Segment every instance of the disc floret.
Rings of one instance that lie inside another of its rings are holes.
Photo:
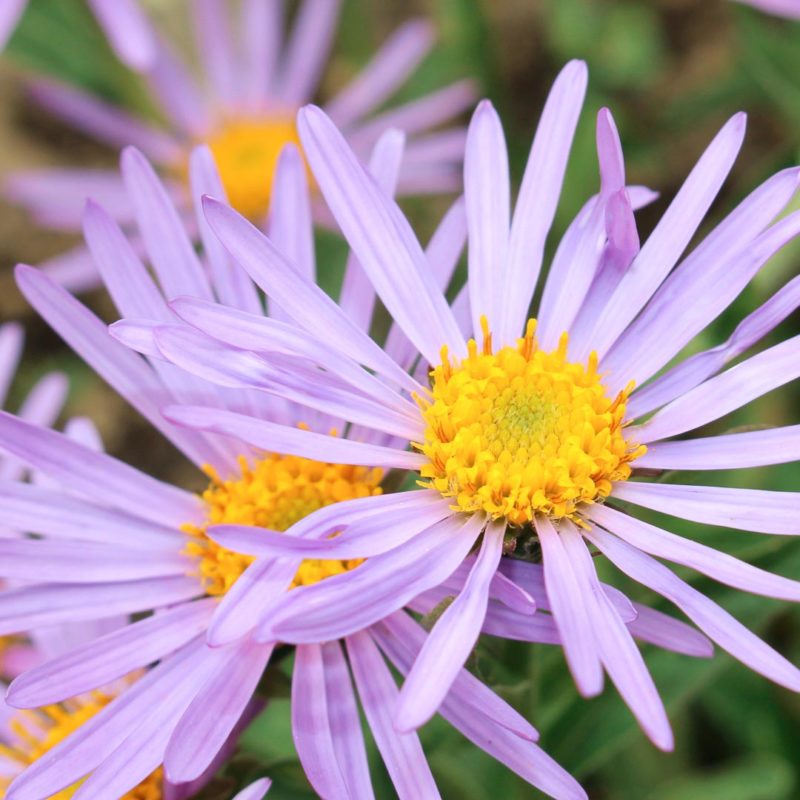
[[[203,526],[186,525],[183,530],[190,536],[185,552],[197,558],[197,570],[207,595],[224,595],[254,559],[250,556],[234,552],[219,545],[206,535],[208,526],[220,524],[249,525],[282,532],[315,511],[332,503],[381,494],[380,482],[383,476],[382,469],[326,463],[300,457],[267,454],[252,466],[244,457],[240,458],[240,475],[224,481],[212,467],[205,468],[212,482],[202,496],[207,508],[207,517]],[[309,559],[303,562],[294,579],[294,586],[311,584],[353,568],[362,562],[355,560],[349,561]]]
[[[470,513],[480,511],[517,527],[531,522],[536,514],[579,522],[582,506],[606,499],[614,482],[625,480],[631,475],[631,462],[645,452],[645,448],[629,442],[624,435],[625,406],[633,384],[610,398],[597,371],[598,359],[594,352],[585,364],[568,360],[568,335],[563,333],[557,349],[547,352],[539,349],[535,338],[536,320],[530,320],[523,338],[494,352],[486,321],[481,349],[470,339],[467,357],[454,363],[444,347],[441,364],[432,370],[430,397],[419,399],[426,426],[424,441],[416,447],[430,459],[420,472],[424,485],[454,499],[455,510]]]
[[[300,143],[293,115],[269,116],[226,120],[207,141],[220,174],[221,179],[231,205],[248,218],[261,221],[269,207],[271,189],[280,153],[286,144],[295,144],[299,149]]]

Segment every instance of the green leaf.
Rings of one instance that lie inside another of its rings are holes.
[[[781,757],[764,753],[751,756],[720,768],[702,772],[694,772],[680,776],[666,783],[657,790],[646,795],[645,800],[707,800],[711,798],[724,798],[728,800],[782,800],[794,797],[795,779],[792,765]]]

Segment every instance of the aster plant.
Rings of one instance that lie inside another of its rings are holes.
[[[490,103],[481,103],[470,124],[465,162],[465,203],[469,236],[469,284],[449,305],[434,264],[429,263],[401,210],[364,169],[333,122],[318,107],[301,110],[297,130],[312,173],[367,277],[358,296],[370,303],[373,290],[394,319],[384,353],[418,382],[413,392],[385,373],[398,398],[416,402],[414,416],[382,406],[394,421],[365,420],[365,402],[377,399],[366,375],[354,380],[319,354],[308,406],[335,392],[343,418],[394,437],[383,446],[382,464],[418,469],[420,486],[409,494],[400,525],[380,514],[378,498],[344,502],[305,518],[303,531],[315,524],[322,537],[285,535],[239,525],[212,526],[206,532],[218,543],[256,556],[367,559],[345,573],[286,594],[264,613],[255,631],[256,641],[304,643],[353,634],[441,585],[468,556],[470,569],[442,598],[448,601],[409,672],[392,717],[398,731],[413,731],[434,714],[486,623],[493,583],[499,575],[530,575],[539,580],[575,684],[585,697],[599,694],[607,673],[653,743],[668,751],[674,743],[667,715],[620,607],[600,585],[593,556],[601,554],[621,571],[673,602],[702,632],[747,666],[794,692],[800,689],[800,670],[657,559],[681,564],[743,591],[796,602],[800,585],[644,521],[637,509],[653,509],[696,522],[781,536],[799,533],[797,493],[662,482],[648,478],[652,471],[733,469],[794,461],[800,456],[799,426],[695,438],[681,438],[800,375],[800,337],[791,338],[728,367],[791,313],[800,301],[800,278],[790,282],[743,320],[726,343],[670,364],[688,343],[731,303],[774,253],[800,232],[800,213],[774,221],[796,193],[798,169],[781,171],[751,193],[687,255],[683,255],[730,170],[745,135],[745,116],[736,114],[712,141],[641,248],[632,212],[642,192],[627,189],[619,140],[609,111],[599,112],[597,131],[601,184],[558,244],[534,319],[529,312],[587,83],[586,66],[572,61],[559,75],[544,108],[512,215],[503,129]],[[205,217],[233,258],[305,332],[302,367],[320,336],[354,367],[370,366],[363,332],[246,220],[225,205],[208,199]],[[160,352],[172,362],[225,386],[275,389],[276,373],[264,380],[269,344],[248,347],[234,329],[238,316],[219,307],[186,315],[193,326],[221,344],[193,347],[153,334]],[[187,430],[233,436],[281,450],[274,428],[250,414],[194,406],[167,408],[166,416]],[[354,439],[327,444],[315,438],[316,456],[363,466],[376,463],[375,447]],[[530,539],[542,551],[539,571],[503,557]],[[431,525],[427,510],[444,500],[449,516]],[[405,440],[398,439],[396,425],[415,428]],[[683,648],[698,651],[700,643],[686,638]]]
[[[193,76],[170,42],[151,31],[155,56],[144,74],[150,98],[163,114],[162,125],[139,117],[75,88],[50,80],[34,80],[29,86],[33,100],[68,123],[114,148],[135,145],[156,165],[188,224],[193,216],[188,183],[190,150],[199,143],[207,143],[214,155],[230,202],[249,219],[262,224],[269,205],[270,190],[279,152],[289,142],[298,143],[295,121],[296,109],[316,96],[335,34],[340,0],[304,0],[287,34],[281,0],[244,0],[234,31],[224,0],[200,0],[192,5],[191,23],[195,30],[201,75]],[[461,81],[404,104],[381,109],[433,47],[435,37],[430,24],[417,18],[398,28],[360,72],[324,105],[360,156],[366,158],[382,132],[391,127],[403,128],[409,140],[398,190],[400,194],[448,192],[459,188],[465,131],[454,119],[473,104],[475,93],[472,81]],[[27,208],[41,224],[60,229],[80,229],[84,200],[91,196],[130,228],[135,214],[116,170],[62,168],[10,173],[5,180],[5,197]],[[82,247],[47,263],[52,275],[74,290],[97,285],[98,277],[93,261]],[[141,252],[141,242],[134,237],[134,246]]]
[[[110,215],[94,202],[86,207],[85,234],[107,286],[126,321],[114,333],[144,354],[138,355],[109,336],[103,323],[59,285],[31,267],[18,267],[18,284],[29,301],[68,343],[205,473],[209,488],[200,497],[147,476],[116,459],[8,414],[0,415],[0,445],[49,479],[45,485],[0,483],[0,520],[36,535],[13,543],[0,574],[28,584],[0,593],[0,633],[20,633],[39,625],[102,619],[112,614],[136,614],[135,622],[93,639],[20,675],[9,688],[8,704],[22,709],[63,708],[82,717],[80,726],[28,759],[30,766],[10,783],[7,798],[21,800],[75,790],[75,798],[128,795],[143,784],[185,794],[208,776],[260,704],[257,688],[270,661],[293,657],[292,728],[298,755],[312,785],[324,797],[373,797],[359,712],[360,704],[399,797],[440,796],[416,733],[395,731],[390,714],[399,693],[390,666],[405,674],[422,649],[426,631],[402,608],[342,638],[324,635],[293,648],[255,641],[251,634],[263,611],[288,593],[357,568],[363,559],[253,558],[208,537],[210,525],[246,524],[313,540],[322,535],[308,515],[340,503],[376,501],[369,509],[399,525],[412,494],[389,492],[385,472],[399,466],[388,444],[410,433],[404,426],[373,432],[375,415],[388,419],[373,399],[364,403],[361,424],[344,428],[336,393],[327,388],[313,412],[292,400],[313,393],[315,375],[294,363],[306,335],[278,302],[264,309],[254,284],[215,241],[201,217],[199,221],[206,243],[203,261],[195,252],[166,191],[140,152],[128,149],[122,156],[122,173],[131,195],[155,280]],[[167,364],[155,340],[195,342],[173,310],[182,294],[201,304],[227,297],[248,336],[247,321],[271,332],[272,367],[282,374],[273,392],[222,387]],[[460,669],[441,704],[440,713],[467,738],[552,797],[585,798],[581,787],[537,745],[538,731],[472,674]],[[304,165],[297,150],[290,146],[279,161],[270,231],[314,286],[313,227]],[[161,406],[198,399],[213,403],[220,414],[254,413],[276,435],[250,445],[238,437],[194,432],[166,422]],[[466,234],[463,204],[455,203],[428,248],[443,270],[454,268]],[[403,137],[390,131],[377,144],[371,161],[377,178],[391,193],[401,164]],[[225,192],[207,148],[199,148],[190,162],[196,195]],[[529,593],[498,575],[492,591],[493,604],[533,616],[536,604]],[[366,467],[318,459],[321,444],[347,447],[351,437],[374,451],[374,463]],[[363,333],[359,334],[377,373],[415,388],[415,382]],[[91,715],[72,700],[135,674],[137,678],[94,704]],[[390,387],[374,376],[367,382],[386,407],[415,412],[409,400],[396,400]],[[449,516],[449,502],[437,498],[427,511],[432,524]],[[349,285],[365,279],[359,265],[351,260]],[[330,347],[329,355],[347,375],[349,362]],[[291,371],[276,367],[281,351],[291,355]],[[447,561],[455,571],[462,557],[455,551]]]

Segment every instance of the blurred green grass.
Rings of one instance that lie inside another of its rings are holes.
[[[750,113],[750,131],[741,157],[701,234],[770,173],[796,162],[800,148],[800,26],[766,17],[722,0],[666,0],[642,3],[631,0],[507,0],[419,0],[415,2],[347,0],[326,92],[359,68],[395,25],[418,11],[432,16],[440,31],[440,45],[400,95],[404,99],[465,75],[475,75],[504,118],[514,178],[520,178],[538,113],[553,76],[567,58],[584,57],[590,65],[590,88],[556,222],[559,233],[597,186],[593,115],[603,104],[611,106],[621,131],[631,183],[644,183],[660,191],[663,198],[639,216],[643,240],[708,141],[728,116],[743,108]],[[588,703],[577,696],[558,650],[485,639],[476,659],[480,674],[540,727],[543,746],[584,781],[593,798],[616,800],[691,800],[723,796],[727,800],[790,800],[800,795],[797,747],[800,713],[798,698],[752,674],[720,652],[710,661],[695,661],[645,647],[646,658],[669,707],[678,742],[675,754],[663,755],[647,743],[612,687]],[[148,107],[138,81],[116,63],[84,6],[77,0],[34,0],[8,52],[21,69],[47,72],[144,111]],[[31,344],[16,398],[46,369],[63,368],[74,380],[71,411],[93,412],[103,404],[102,426],[113,451],[166,477],[181,470],[170,450],[151,436],[141,439],[142,426],[106,392],[101,394],[93,375],[30,316]],[[512,799],[538,796],[532,789],[470,745],[437,718],[421,734],[444,797],[474,800],[494,796]],[[288,800],[313,797],[298,767],[290,737],[288,701],[277,696],[247,734],[234,774],[264,771],[276,780],[270,798]],[[800,661],[800,614],[785,603],[744,595],[678,570],[796,662]],[[800,578],[800,545],[792,540],[710,528],[652,515],[667,527],[787,576]],[[686,349],[691,352],[723,342],[739,320],[799,270],[800,247],[794,245],[777,257],[740,298]],[[800,393],[797,381],[710,427],[705,433],[720,432],[742,424],[797,424]],[[797,464],[731,473],[682,476],[680,480],[798,490]],[[317,244],[325,287],[334,293],[340,280],[345,250],[335,238],[322,236]],[[406,206],[425,238],[447,203],[412,201]],[[372,747],[377,797],[393,797],[392,788]],[[797,314],[767,338],[768,345],[800,332]],[[635,597],[667,607],[647,592],[633,588]],[[91,300],[107,316],[110,311],[99,295]],[[212,788],[207,796],[228,797],[228,789]],[[171,3],[150,1],[168,15]],[[68,164],[71,152],[49,154]],[[24,258],[24,238],[14,256]]]

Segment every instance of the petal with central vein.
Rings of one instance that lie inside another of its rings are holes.
[[[488,525],[484,533],[482,546],[461,592],[436,623],[426,640],[401,690],[395,717],[395,727],[400,731],[407,732],[419,728],[432,717],[440,705],[477,641],[484,620],[489,599],[489,587],[498,566],[502,552],[505,523],[493,523]]]
[[[717,135],[700,158],[660,221],[617,286],[593,332],[587,339],[592,349],[602,358],[658,288],[678,259],[699,226],[727,176],[741,147],[745,132],[746,116],[740,113],[733,116]]]
[[[207,532],[210,538],[227,549],[260,557],[280,556],[322,559],[350,559],[371,557],[395,548],[453,513],[448,499],[440,499],[428,505],[421,502],[410,519],[405,517],[393,518],[388,514],[382,519],[380,535],[376,536],[375,521],[359,522],[328,532],[326,527],[319,530],[319,538],[304,538],[292,535],[291,531],[279,532],[253,526],[233,525],[216,525],[209,527]]]
[[[545,585],[550,606],[563,643],[564,654],[576,684],[582,695],[589,697],[599,694],[603,686],[603,672],[591,619],[586,610],[591,588],[577,571],[566,551],[560,533],[546,517],[536,517],[535,526],[542,548]]]
[[[663,530],[606,506],[597,505],[588,513],[589,518],[627,542],[650,554],[694,569],[716,580],[739,589],[761,595],[800,602],[800,582],[772,574],[717,550]]]
[[[162,577],[123,582],[92,584],[42,584],[4,591],[0,596],[0,635],[22,632],[38,627],[87,620],[104,619],[118,615],[150,610],[189,600],[198,596],[201,592],[197,579],[192,577]]]
[[[800,424],[766,430],[750,431],[703,438],[675,441],[658,442],[649,446],[647,452],[637,460],[636,467],[670,470],[722,470],[763,466],[800,460]]]
[[[568,158],[586,90],[588,75],[586,64],[581,61],[571,61],[562,70],[553,85],[544,107],[531,148],[513,216],[509,238],[508,265],[501,308],[501,327],[497,332],[496,342],[504,344],[512,342],[521,334],[540,272],[547,236],[553,221],[561,192]]]
[[[496,330],[500,322],[500,296],[505,286],[510,222],[510,197],[508,155],[501,122],[491,103],[485,99],[478,105],[470,123],[466,145],[464,172],[466,214],[468,223],[469,249],[468,254],[470,295],[473,331],[481,331],[481,317],[485,315],[488,321],[489,330]]]
[[[360,698],[372,732],[400,800],[415,800],[419,797],[434,800],[440,796],[426,758],[416,733],[398,732],[392,724],[391,710],[397,703],[398,691],[394,680],[377,646],[366,632],[358,632],[347,638],[347,648]]]
[[[320,287],[304,278],[281,254],[261,232],[245,219],[224,204],[206,196],[203,203],[207,221],[233,258],[241,265],[270,298],[274,298],[285,312],[291,315],[295,322],[315,337],[323,330],[327,340],[333,343],[346,354],[412,392],[417,391],[419,387],[372,339],[347,318],[336,304]]]
[[[201,512],[201,502],[193,495],[150,477],[106,454],[97,452],[73,441],[63,434],[24,422],[4,412],[0,412],[0,445],[45,475],[86,497],[96,497],[105,503],[137,517],[162,525],[178,526],[198,519]]]
[[[597,527],[583,534],[595,545],[621,570],[635,580],[670,600],[716,643],[745,665],[780,685],[795,691],[800,691],[800,670],[750,631],[719,606],[680,579],[666,567],[654,559],[614,536]]]
[[[234,436],[266,451],[294,455],[332,463],[408,469],[418,469],[427,461],[423,455],[393,448],[367,444],[293,428],[244,415],[212,408],[193,406],[168,406],[164,411],[164,416],[175,424],[205,431]]]
[[[419,593],[438,584],[451,574],[471,549],[485,523],[482,515],[475,514],[465,519],[453,517],[438,523],[394,550],[374,557],[346,573],[334,576],[311,586],[300,587],[289,593],[279,608],[265,619],[256,634],[256,638],[295,642],[325,641],[347,635],[370,625],[403,606]]]
[[[446,300],[430,271],[423,252],[408,222],[395,202],[385,194],[359,163],[340,133],[320,109],[309,105],[298,114],[298,128],[306,156],[322,191],[352,249],[390,313],[430,363],[436,363],[442,346],[446,344],[455,355],[466,355],[466,345]]]
[[[292,682],[292,734],[299,759],[314,790],[322,797],[352,800],[337,758],[333,742],[326,696],[324,660],[321,645],[312,643],[297,647]]]
[[[205,630],[214,607],[214,600],[204,599],[190,603],[184,603],[158,614],[120,628],[73,649],[64,654],[30,670],[15,679],[8,689],[7,702],[17,708],[34,708],[56,703],[98,688],[159,660],[182,647]]]
[[[693,430],[718,419],[772,390],[800,377],[800,336],[795,336],[760,353],[695,387],[657,412],[649,421],[634,430],[637,442],[646,444]]]
[[[778,535],[800,535],[800,517],[797,512],[800,507],[800,493],[727,487],[630,482],[614,484],[613,497],[674,516],[706,524]]]
[[[163,325],[155,330],[155,340],[163,356],[173,363],[213,383],[230,388],[257,389],[358,424],[412,441],[420,440],[425,430],[421,415],[410,406],[399,411],[366,397],[346,384],[334,373],[320,370],[297,358],[280,356],[262,357],[254,353],[232,348],[189,328]]]

